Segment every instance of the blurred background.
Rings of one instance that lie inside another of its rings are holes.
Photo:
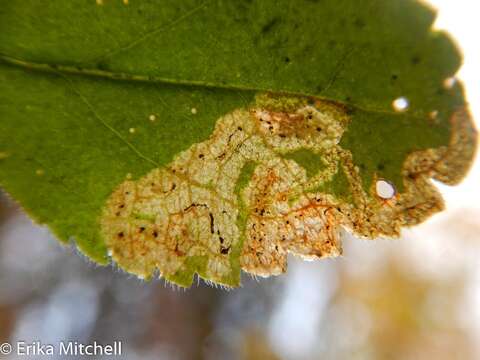
[[[112,267],[100,268],[91,263],[72,247],[60,246],[45,227],[33,224],[5,194],[0,194],[0,342],[35,341],[52,344],[70,340],[84,343],[122,341],[124,359],[234,359],[480,359],[480,167],[478,159],[467,179],[458,187],[439,186],[445,197],[448,209],[420,226],[404,231],[401,239],[391,240],[364,241],[345,236],[343,258],[311,262],[290,258],[288,274],[258,281],[243,275],[243,288],[227,291],[210,287],[201,282],[187,290],[173,288],[161,280],[145,283]],[[480,6],[477,0],[430,0],[440,13],[435,28],[448,29],[464,53],[464,65],[457,76],[464,82],[474,118],[480,120],[480,47],[478,43]]]

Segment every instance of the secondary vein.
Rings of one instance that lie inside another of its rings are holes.
[[[72,90],[77,94],[82,101],[89,109],[93,114],[97,120],[98,120],[109,130],[117,137],[129,147],[135,154],[144,160],[158,167],[159,165],[158,163],[144,155],[131,143],[127,140],[113,127],[104,120],[97,112],[93,106],[83,94],[77,89],[73,83],[66,75],[60,74],[65,80],[69,85]]]

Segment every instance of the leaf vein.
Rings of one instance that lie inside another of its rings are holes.
[[[82,101],[89,109],[97,120],[106,128],[111,131],[114,135],[127,145],[134,153],[142,159],[158,167],[159,164],[142,153],[131,143],[121,135],[119,131],[105,121],[97,112],[94,107],[82,93],[78,90],[70,79],[66,75],[59,73],[65,80],[69,85],[71,89],[75,92]]]
[[[191,9],[169,23],[165,25],[161,25],[148,32],[145,33],[138,38],[127,44],[121,47],[111,50],[106,51],[104,54],[97,57],[90,61],[86,61],[86,63],[102,61],[114,55],[128,50],[132,48],[145,41],[153,36],[162,32],[170,30],[173,26],[179,23],[192,16],[196,13],[203,9],[210,1],[206,1],[197,6]]]

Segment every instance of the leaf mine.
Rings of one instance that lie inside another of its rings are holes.
[[[103,235],[111,257],[121,268],[142,278],[150,278],[157,269],[161,276],[182,286],[189,286],[195,273],[206,279],[227,286],[239,286],[241,270],[259,276],[277,275],[286,271],[288,252],[308,260],[339,256],[342,252],[340,233],[342,228],[360,237],[399,236],[401,227],[417,224],[443,208],[442,198],[430,181],[431,176],[449,184],[458,181],[457,174],[465,172],[473,155],[476,134],[466,111],[458,110],[452,118],[451,146],[412,152],[403,165],[404,190],[401,194],[387,188],[388,196],[379,195],[378,183],[386,187],[388,179],[378,179],[368,190],[363,187],[360,171],[348,150],[342,149],[339,143],[351,120],[344,107],[327,101],[303,97],[261,94],[250,108],[238,109],[218,119],[214,131],[206,141],[192,145],[189,149],[178,154],[167,166],[155,169],[137,181],[127,179],[110,196],[100,221]],[[306,151],[323,162],[316,173],[307,174],[306,168],[291,155]],[[345,179],[347,197],[331,190],[330,183],[339,184],[341,178]]]

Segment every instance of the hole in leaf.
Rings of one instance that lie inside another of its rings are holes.
[[[396,189],[392,183],[386,180],[381,179],[376,182],[376,192],[377,196],[383,199],[390,199],[394,197],[396,193]]]
[[[399,97],[392,102],[392,105],[395,111],[400,112],[402,112],[408,110],[409,106],[409,102],[407,98],[405,97]]]
[[[454,77],[449,77],[444,80],[443,85],[445,89],[450,89],[454,87],[456,83],[456,78]]]

